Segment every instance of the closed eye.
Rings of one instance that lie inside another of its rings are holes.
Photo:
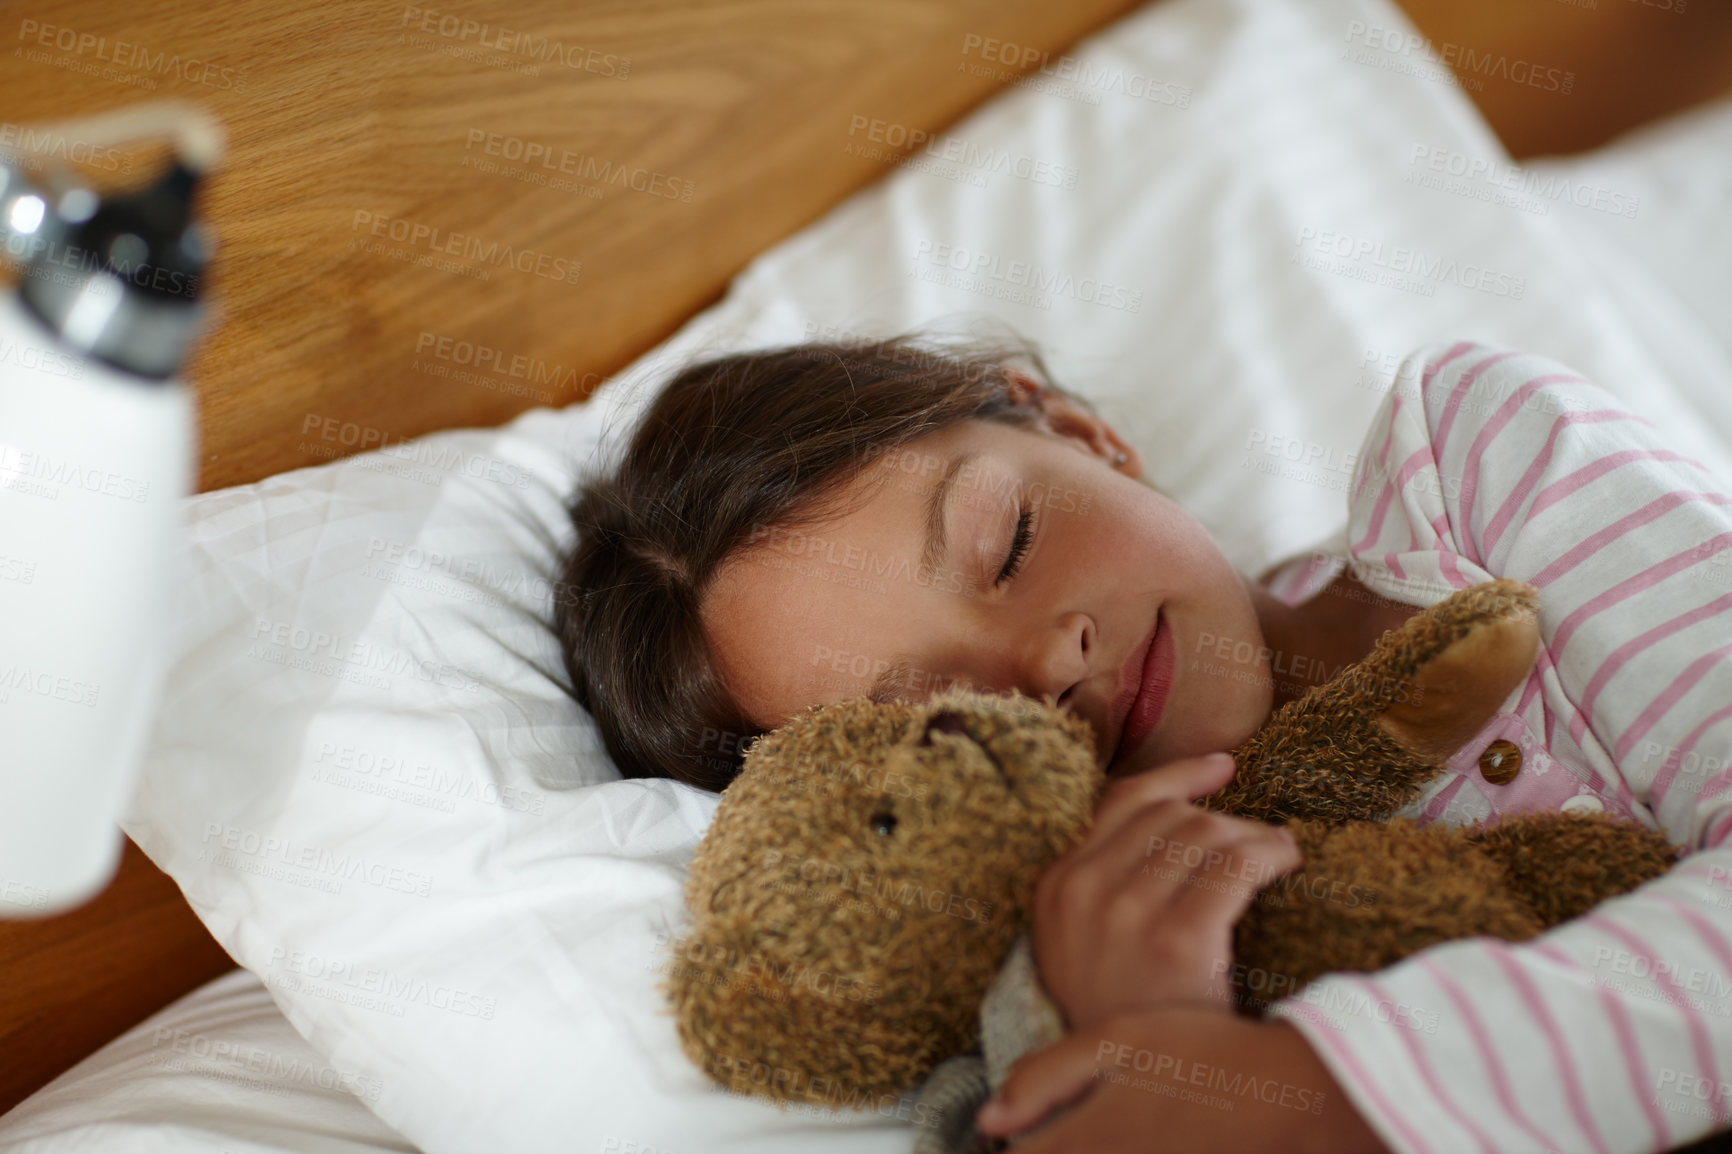
[[[995,581],[995,586],[1002,586],[1018,573],[1032,543],[1032,533],[1033,511],[1022,507],[1008,555]]]

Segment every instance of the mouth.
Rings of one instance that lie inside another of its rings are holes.
[[[1164,715],[1175,671],[1175,650],[1171,628],[1162,609],[1157,615],[1155,626],[1149,637],[1127,663],[1124,688],[1114,703],[1115,716],[1119,718],[1119,739],[1108,765],[1117,763],[1123,753],[1134,748],[1154,729]]]

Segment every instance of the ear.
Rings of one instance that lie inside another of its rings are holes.
[[[1053,390],[1045,388],[1032,377],[1016,369],[1007,369],[1009,394],[1014,402],[1025,403],[1032,398],[1042,408],[1045,426],[1052,432],[1071,438],[1115,470],[1135,479],[1141,479],[1143,472],[1143,462],[1139,452],[1102,419]]]

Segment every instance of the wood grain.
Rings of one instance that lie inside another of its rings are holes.
[[[1453,62],[1463,88],[1515,159],[1593,149],[1648,121],[1732,92],[1732,4],[1711,0],[1493,0],[1401,0],[1401,6],[1432,43],[1435,56]],[[1520,82],[1534,67],[1542,70],[1539,81]]]
[[[128,840],[116,879],[102,894],[74,912],[37,922],[0,922],[0,1078],[0,1112],[170,1001],[233,968],[235,963],[204,929],[174,882]]]

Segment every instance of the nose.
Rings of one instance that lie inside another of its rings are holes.
[[[1096,630],[1092,619],[1086,614],[1075,612],[1062,615],[1059,620],[1039,630],[1029,643],[1024,673],[1030,695],[1038,698],[1051,694],[1063,706],[1070,704],[1074,688],[1087,676],[1096,642]]]
[[[945,681],[946,687],[966,687],[986,692],[1007,693],[1013,689],[1037,701],[1051,695],[1062,708],[1073,704],[1077,687],[1086,679],[1096,655],[1098,630],[1091,616],[1075,611],[1032,627],[1022,624],[1013,626],[1013,636],[993,636],[983,644],[977,635],[972,660]],[[961,720],[939,722],[949,711],[934,714],[927,731],[962,732],[966,730],[942,728]]]

